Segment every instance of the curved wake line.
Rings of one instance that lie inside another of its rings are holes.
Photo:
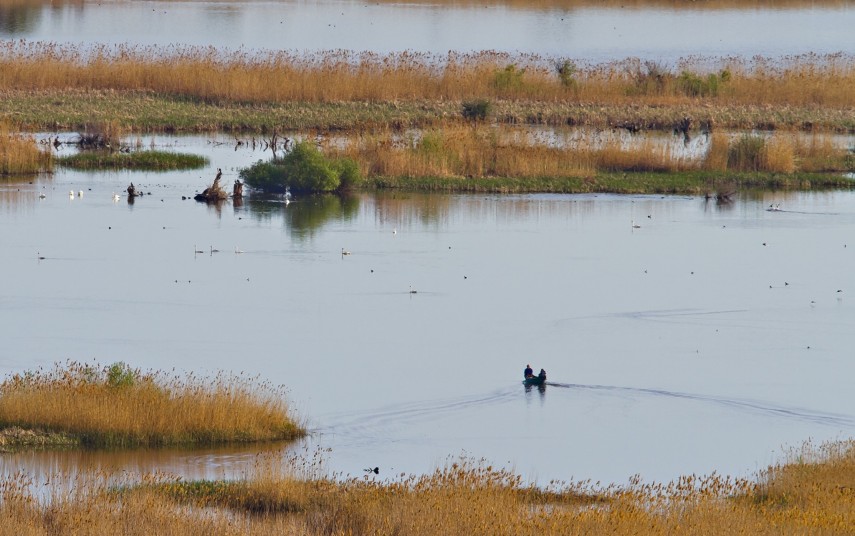
[[[565,383],[547,382],[547,386],[595,391],[616,392],[705,402],[782,418],[800,420],[823,425],[855,428],[855,417],[847,415],[828,413],[801,408],[790,407],[747,399],[738,399],[707,395],[670,391],[659,389],[596,385],[572,384]]]
[[[326,425],[314,429],[312,432],[344,434],[352,433],[358,430],[362,433],[369,429],[384,425],[391,422],[404,423],[451,413],[459,412],[472,407],[501,402],[514,398],[517,394],[518,389],[509,387],[492,393],[390,406],[373,411],[337,414],[328,419]]]

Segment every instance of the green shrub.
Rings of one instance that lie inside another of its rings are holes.
[[[575,74],[577,73],[577,68],[575,64],[569,60],[565,60],[562,64],[558,65],[556,68],[560,82],[566,88],[575,90],[578,89],[578,82],[575,78]]]
[[[731,76],[730,72],[726,69],[717,74],[709,74],[705,78],[689,71],[683,71],[677,79],[677,87],[680,92],[688,96],[696,97],[711,96],[717,96],[721,87],[730,80]]]
[[[510,64],[503,69],[495,71],[493,84],[496,89],[503,91],[510,91],[522,89],[524,83],[523,77],[525,72],[525,68],[519,70],[515,64]]]
[[[334,161],[334,168],[339,178],[339,185],[337,190],[342,191],[352,190],[361,184],[362,178],[360,170],[356,162],[348,158],[341,158]]]
[[[355,187],[362,180],[357,163],[345,158],[335,160],[327,158],[310,142],[303,141],[297,143],[291,151],[283,157],[266,162],[260,161],[250,167],[240,171],[240,178],[252,188],[267,193],[283,193],[288,189],[295,193],[309,193],[332,192]]]
[[[489,101],[485,99],[479,99],[472,101],[464,101],[462,107],[462,116],[466,119],[472,121],[485,121],[490,112],[491,105]]]
[[[124,362],[115,362],[107,367],[106,371],[107,377],[107,384],[113,388],[120,388],[133,386],[136,383],[138,372],[130,367]]]
[[[661,94],[673,79],[674,77],[663,64],[652,61],[645,61],[642,65],[637,65],[630,71],[630,75],[633,81],[633,86],[628,88],[627,92],[632,95],[639,94],[644,95],[657,94]]]

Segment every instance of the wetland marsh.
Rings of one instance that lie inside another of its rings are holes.
[[[133,444],[168,448],[20,450],[0,453],[0,533],[38,533],[43,529],[145,532],[151,526],[183,533],[481,533],[499,528],[510,534],[648,530],[652,534],[700,531],[839,531],[852,526],[852,443],[855,434],[852,281],[855,264],[855,160],[851,2],[635,1],[629,3],[544,0],[365,4],[341,2],[15,0],[0,6],[0,173],[0,232],[5,283],[0,291],[0,373],[5,378],[71,361],[86,369],[120,361],[209,387],[204,378],[263,378],[277,395],[264,401],[308,431],[293,442],[239,446],[203,439],[199,449],[157,433]],[[221,170],[226,185],[286,136],[356,160],[367,180],[351,196],[249,196],[208,205],[191,200]],[[110,157],[73,169],[75,135],[112,130]],[[545,389],[526,389],[519,381],[526,362],[549,371]],[[277,420],[261,439],[301,436]],[[89,446],[130,445],[121,431],[107,441],[88,441]],[[490,110],[482,118],[463,117],[481,100]],[[16,428],[0,438],[39,442]],[[142,394],[172,394],[174,384]],[[145,195],[125,197],[130,182]]]
[[[635,472],[659,481],[687,473],[721,472],[742,476],[772,461],[782,446],[852,434],[855,416],[848,411],[852,309],[847,298],[855,251],[848,242],[855,219],[855,195],[852,191],[744,193],[725,205],[698,196],[366,193],[353,197],[297,198],[287,205],[276,198],[210,205],[182,199],[207,184],[218,166],[227,182],[263,153],[245,146],[236,150],[228,138],[159,136],[143,144],[206,156],[211,166],[200,170],[153,172],[82,172],[59,168],[52,177],[5,182],[0,195],[8,277],[17,283],[3,293],[4,373],[13,373],[73,356],[107,362],[120,359],[140,367],[205,372],[234,369],[287,386],[293,409],[308,422],[310,448],[330,448],[329,469],[357,475],[368,464],[386,471],[422,473],[461,450],[514,466],[525,476],[544,480],[574,477],[621,482]],[[526,392],[517,380],[528,361],[547,369],[551,383],[545,393]],[[133,202],[111,200],[131,182],[151,194]],[[69,199],[68,191],[83,191],[84,197]]]

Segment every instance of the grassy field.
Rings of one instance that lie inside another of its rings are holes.
[[[103,367],[71,362],[62,366],[13,375],[0,383],[0,429],[19,428],[50,434],[60,434],[88,447],[118,447],[184,445],[207,445],[221,443],[292,439],[305,433],[289,414],[280,389],[254,379],[222,375],[211,378],[169,376],[163,373],[134,370],[121,363]],[[15,443],[15,435],[6,434],[6,448],[25,447]]]
[[[366,477],[335,481],[317,474],[314,460],[305,461],[301,467],[270,460],[260,460],[255,474],[242,481],[184,481],[155,475],[139,483],[118,484],[106,475],[89,475],[67,492],[53,494],[50,502],[35,500],[24,476],[11,476],[0,481],[0,534],[176,534],[425,535],[445,534],[566,535],[632,534],[636,535],[707,534],[806,534],[851,535],[855,522],[855,444],[851,440],[797,449],[783,462],[748,480],[720,476],[686,476],[667,484],[647,483],[633,477],[628,485],[603,487],[589,483],[554,483],[542,488],[524,483],[519,476],[477,460],[458,460],[424,476],[399,476],[381,481]]]
[[[373,177],[366,180],[362,187],[369,189],[438,192],[489,193],[605,193],[628,194],[672,194],[715,197],[721,194],[728,195],[738,191],[767,190],[802,190],[853,189],[853,181],[838,175],[815,174],[689,172],[683,173],[635,172],[631,173],[597,173],[587,177],[539,177],[517,178],[486,177],[482,178],[436,177]]]
[[[414,100],[391,102],[287,102],[277,103],[205,102],[181,96],[158,94],[152,91],[134,90],[111,91],[101,90],[52,89],[35,91],[15,90],[0,91],[0,117],[14,121],[28,131],[79,131],[94,122],[118,121],[124,130],[163,132],[223,132],[261,133],[297,131],[356,131],[378,128],[430,127],[461,123],[462,101]],[[552,102],[493,100],[492,105],[494,121],[505,124],[529,124],[668,131],[681,126],[687,117],[696,130],[713,124],[716,129],[734,130],[812,128],[820,131],[855,132],[855,116],[851,107],[791,106],[772,107],[754,104],[687,102],[665,106],[641,103],[613,104],[565,101]]]
[[[196,169],[206,166],[209,162],[206,157],[195,155],[153,150],[141,150],[143,151],[119,152],[108,152],[104,151],[86,152],[56,158],[56,163],[61,166],[81,170],[120,169],[147,171],[158,171]]]

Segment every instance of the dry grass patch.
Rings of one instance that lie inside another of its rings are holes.
[[[351,136],[328,138],[323,142],[326,153],[350,158],[359,163],[363,175],[368,177],[505,178],[521,179],[552,178],[588,178],[600,173],[684,173],[696,171],[789,174],[796,172],[845,171],[853,169],[853,159],[844,148],[835,147],[830,138],[819,135],[804,138],[792,133],[746,134],[732,138],[725,133],[713,132],[706,154],[690,157],[676,154],[665,139],[657,141],[642,136],[639,140],[625,140],[618,137],[587,137],[555,144],[533,137],[531,131],[512,127],[465,126],[459,125],[406,134],[391,129]]]
[[[0,45],[0,90],[91,90],[150,91],[211,102],[267,103],[389,102],[428,100],[459,101],[485,98],[531,102],[571,102],[633,106],[641,105],[676,106],[703,101],[708,104],[729,105],[852,107],[855,102],[851,89],[855,81],[855,58],[845,55],[809,55],[779,60],[726,58],[708,61],[688,59],[673,67],[632,59],[601,64],[576,64],[565,58],[491,52],[434,54],[410,52],[385,54],[332,51],[309,53],[228,51],[206,48],[103,46],[92,49],[42,42],[8,41]]]
[[[142,372],[118,363],[103,368],[73,362],[46,371],[40,370],[11,376],[0,384],[0,429],[15,426],[63,433],[79,439],[85,446],[157,446],[179,444],[204,444],[291,439],[302,435],[303,431],[290,415],[281,390],[256,379],[222,374],[212,378],[170,376],[161,372]]]
[[[32,136],[23,135],[15,131],[5,122],[0,121],[0,176],[11,175],[33,174],[51,170],[53,163],[53,158],[49,150],[42,150]]]
[[[351,478],[341,481],[297,471],[287,463],[264,461],[247,480],[190,482],[153,477],[141,483],[118,486],[92,478],[47,502],[34,499],[22,476],[0,479],[0,534],[78,533],[181,534],[423,535],[448,534],[569,535],[776,534],[850,534],[855,523],[855,443],[849,440],[816,447],[807,445],[784,462],[763,472],[757,481],[712,475],[706,477],[686,476],[667,484],[646,483],[635,477],[627,485],[596,489],[595,485],[554,483],[544,489],[523,483],[519,476],[477,460],[459,459],[430,474],[376,481],[371,478]]]

